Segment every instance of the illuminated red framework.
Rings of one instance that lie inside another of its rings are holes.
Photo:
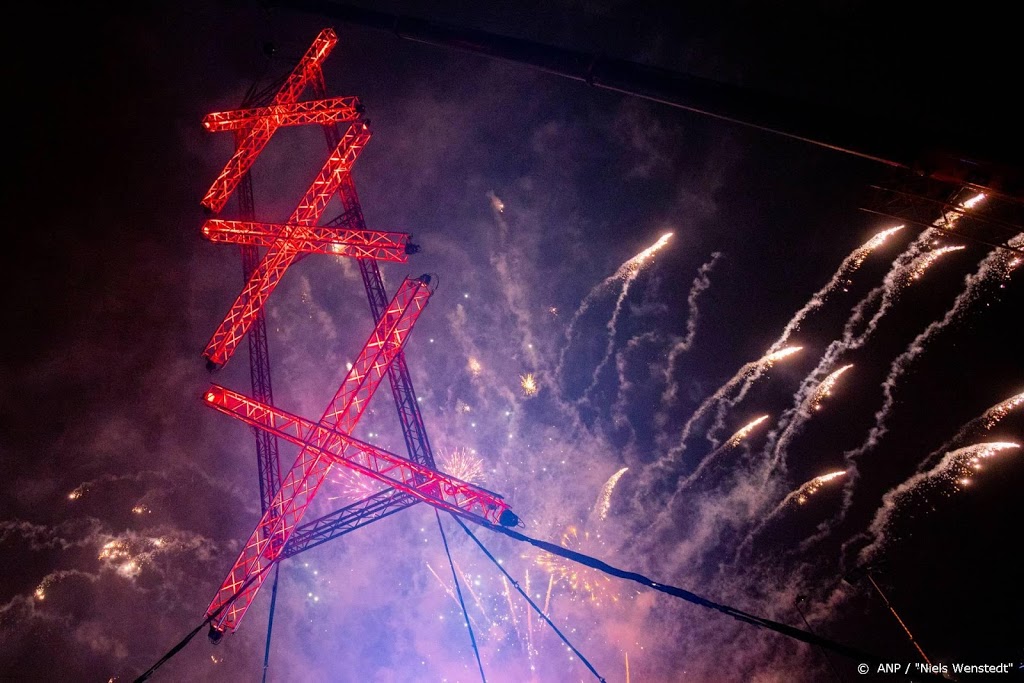
[[[482,523],[514,525],[519,521],[499,495],[437,471],[401,348],[430,295],[428,276],[404,282],[391,302],[387,299],[377,261],[405,262],[416,249],[405,233],[367,230],[349,170],[370,136],[358,98],[326,98],[321,63],[337,39],[329,29],[321,33],[269,104],[270,92],[248,96],[241,110],[209,114],[203,121],[208,131],[235,131],[236,152],[202,201],[209,212],[218,212],[237,188],[242,220],[209,219],[203,224],[202,235],[213,242],[239,244],[245,261],[246,285],[204,354],[215,368],[227,361],[251,325],[250,354],[254,343],[264,351],[253,367],[262,371],[260,382],[253,380],[255,399],[215,385],[203,395],[207,405],[246,422],[256,430],[263,516],[210,606],[208,616],[224,608],[210,627],[215,641],[226,630],[235,629],[275,562],[382,518],[419,501]],[[290,264],[311,252],[356,257],[377,326],[321,420],[316,424],[272,406],[265,343],[259,344],[264,302]],[[257,222],[253,217],[249,168],[278,126],[321,124],[331,155],[289,219],[283,223]],[[410,458],[404,458],[351,437],[351,433],[385,373],[389,379]],[[332,465],[341,464],[386,484],[387,489],[306,524],[299,524]],[[261,442],[275,444],[278,437],[300,445],[301,451],[291,470],[282,479],[274,458],[259,459]],[[334,193],[340,198],[345,212],[324,226],[316,225]],[[296,102],[308,84],[322,100]]]
[[[514,525],[519,521],[499,496],[355,439],[350,436],[395,356],[399,353],[430,296],[430,277],[424,277],[405,280],[382,316],[319,422],[315,424],[216,386],[204,394],[207,404],[301,445],[301,451],[276,494],[206,612],[212,616],[224,603],[231,602],[211,624],[216,632],[236,628],[266,577],[266,571],[278,558],[333,465],[340,463],[438,507],[486,522]]]
[[[340,122],[346,125],[324,165],[287,221],[280,224],[210,219],[203,226],[203,235],[209,240],[266,248],[266,252],[249,275],[247,282],[211,338],[203,354],[212,368],[222,367],[233,355],[241,340],[256,321],[265,302],[291,264],[300,256],[311,253],[325,253],[356,258],[405,262],[410,251],[409,236],[403,233],[369,231],[354,216],[340,225],[325,227],[317,225],[329,201],[345,185],[349,185],[352,166],[371,135],[358,97],[326,98],[309,102],[298,102],[298,98],[308,86],[322,83],[321,64],[338,41],[334,32],[327,28],[319,34],[268,106],[208,114],[203,123],[209,131],[234,131],[236,138],[236,150],[210,188],[201,204],[214,215],[222,210],[276,130],[285,126],[308,125],[332,126]]]

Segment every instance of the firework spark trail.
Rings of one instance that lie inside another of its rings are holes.
[[[596,299],[609,289],[615,282],[623,282],[623,289],[628,289],[630,283],[635,279],[641,268],[657,251],[661,249],[673,233],[666,233],[650,246],[625,262],[612,274],[596,285],[589,291],[571,318],[566,330],[565,338],[554,373],[556,380],[561,380],[565,356],[572,338],[575,326],[581,316],[586,312]]]
[[[853,485],[857,478],[856,459],[873,449],[888,431],[887,420],[895,404],[894,392],[897,384],[914,360],[924,352],[928,341],[955,321],[961,319],[967,309],[977,300],[985,286],[995,278],[1005,279],[1012,270],[1007,264],[1016,258],[1012,253],[1001,249],[994,249],[982,260],[977,271],[965,277],[964,287],[942,319],[933,322],[927,326],[891,364],[889,372],[882,384],[884,398],[882,407],[875,413],[875,422],[862,445],[843,454],[852,473],[844,489],[844,501],[840,516],[841,520],[852,503]],[[1024,232],[1010,239],[1009,246],[1016,247],[1024,244]]]
[[[920,473],[932,468],[935,460],[945,454],[955,445],[976,432],[990,429],[995,426],[1012,411],[1024,404],[1024,392],[1021,392],[991,407],[980,416],[967,423],[949,440],[922,460],[915,472]]]
[[[813,478],[791,492],[769,513],[761,518],[757,525],[753,527],[743,541],[737,548],[733,559],[734,563],[739,560],[744,552],[750,545],[758,533],[774,518],[792,505],[803,505],[825,485],[846,475],[846,471],[836,471]]]
[[[445,583],[428,562],[427,561],[426,565],[431,574],[435,577],[443,589],[452,600],[459,608],[461,613],[462,606],[453,589],[451,588]],[[478,627],[475,620],[468,613],[466,613],[474,627]]]
[[[603,486],[594,509],[600,520],[605,520],[611,507],[611,497],[615,487],[621,477],[628,471],[629,467],[623,467],[612,475]]]
[[[688,476],[677,484],[676,492],[673,496],[673,501],[679,494],[701,478],[712,462],[720,455],[736,447],[758,426],[771,416],[763,415],[748,423],[735,433],[722,445],[705,456],[697,468]]]
[[[859,563],[870,561],[887,542],[887,534],[893,516],[908,499],[917,494],[926,495],[931,489],[950,486],[957,490],[969,482],[969,475],[974,471],[981,468],[981,461],[1007,450],[1020,448],[1019,444],[1007,442],[986,442],[972,445],[947,453],[938,464],[929,471],[916,473],[904,482],[884,494],[881,504],[867,530],[866,535],[873,540],[859,551]]]
[[[786,348],[767,355],[755,361],[750,362],[741,367],[735,375],[700,405],[683,426],[677,445],[672,448],[652,465],[649,471],[657,477],[662,476],[664,470],[684,452],[686,447],[685,443],[695,425],[710,409],[721,401],[742,381],[750,374],[765,366],[769,366],[800,351],[802,347],[796,346]]]
[[[678,383],[674,381],[675,365],[678,357],[691,349],[696,334],[699,317],[699,310],[697,304],[699,296],[711,286],[710,274],[716,263],[722,257],[722,252],[712,252],[710,260],[701,266],[693,282],[687,299],[688,315],[686,326],[686,334],[672,346],[668,354],[666,367],[664,371],[666,386],[662,396],[663,403],[674,402],[678,391]]]
[[[472,576],[461,569],[457,562],[452,560],[458,575],[464,578],[463,583],[480,611],[487,621],[489,627],[494,624],[483,604],[478,594],[473,588]]]
[[[871,253],[886,243],[891,236],[902,230],[904,226],[900,225],[880,232],[858,247],[845,258],[828,282],[812,296],[802,308],[797,311],[784,328],[780,336],[768,349],[769,354],[782,349],[792,335],[812,312],[824,306],[829,296],[838,289],[849,285],[849,279]],[[760,378],[760,372],[755,372],[749,376],[743,386],[733,399],[721,404],[716,414],[716,420],[708,431],[707,439],[714,444],[716,436],[724,427],[728,412],[733,409],[744,399],[754,383]]]
[[[790,410],[790,415],[795,416],[791,419],[787,419],[785,426],[780,433],[774,432],[768,436],[772,444],[771,457],[764,471],[764,478],[772,477],[780,468],[785,471],[785,462],[783,458],[790,444],[802,431],[807,422],[822,408],[824,400],[832,395],[833,390],[839,378],[854,365],[849,364],[832,372],[814,389],[812,394],[797,408],[795,414]]]
[[[620,269],[626,268],[626,272],[622,278],[622,288],[616,300],[612,315],[606,324],[607,340],[605,351],[603,356],[593,371],[591,382],[581,395],[580,401],[586,401],[590,392],[596,387],[601,373],[611,358],[614,351],[618,319],[621,312],[623,303],[628,295],[631,286],[640,272],[643,265],[650,260],[667,242],[673,233],[666,233],[659,238],[657,242],[641,252],[625,263]]]
[[[539,364],[536,346],[534,342],[527,294],[523,284],[521,261],[521,255],[508,238],[509,228],[503,214],[506,205],[490,190],[488,193],[495,220],[499,228],[499,251],[491,256],[491,263],[498,274],[498,281],[508,309],[513,314],[520,341],[520,350],[532,368],[536,368]]]
[[[896,258],[883,280],[883,284],[873,289],[855,305],[850,316],[844,325],[841,337],[831,342],[815,367],[804,379],[794,396],[793,406],[782,413],[775,429],[770,433],[763,454],[773,456],[765,461],[775,464],[785,461],[786,450],[778,448],[779,437],[787,431],[799,432],[811,413],[802,409],[810,396],[821,384],[820,378],[828,373],[842,354],[860,348],[866,344],[884,316],[891,309],[904,285],[919,279],[922,272],[938,260],[932,254],[942,255],[957,250],[953,248],[938,249],[925,253],[924,248],[935,239],[938,231],[929,228],[924,231],[907,249]],[[867,314],[877,302],[877,307],[869,319]],[[848,481],[857,479],[854,471]],[[858,329],[863,323],[863,329],[858,333]]]

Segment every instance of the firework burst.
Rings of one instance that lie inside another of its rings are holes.
[[[535,564],[550,575],[554,586],[564,585],[568,589],[572,600],[580,600],[597,607],[610,602],[618,602],[618,596],[610,591],[611,580],[607,575],[556,555],[548,553],[542,553],[536,556]],[[599,533],[592,535],[586,531],[581,534],[575,526],[571,526],[563,533],[560,543],[561,547],[578,552],[587,553],[589,549],[602,544]]]
[[[533,373],[527,373],[520,376],[520,385],[524,396],[531,397],[537,394],[538,390],[538,385],[534,376]]]
[[[458,447],[441,453],[439,459],[440,470],[456,478],[469,483],[480,485],[485,484],[486,472],[483,459],[478,456],[475,451],[464,447]]]

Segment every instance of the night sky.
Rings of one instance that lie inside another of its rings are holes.
[[[895,221],[864,213],[872,184],[902,182],[881,165],[506,63],[338,24],[339,43],[324,65],[328,96],[359,95],[374,132],[353,173],[369,228],[410,232],[423,250],[404,264],[381,264],[390,294],[405,275],[438,274],[439,285],[405,349],[429,436],[441,466],[454,455],[480,462],[483,486],[502,494],[526,524],[523,531],[744,610],[805,629],[796,599],[814,632],[903,664],[920,657],[870,584],[841,578],[866,558],[878,565],[875,578],[933,663],[1024,663],[1018,521],[1024,513],[1024,454],[1018,449],[960,451],[980,443],[1024,443],[1024,405],[994,408],[1024,391],[1019,329],[1024,291],[1013,254],[909,224],[861,259],[850,256]],[[328,20],[302,13],[247,5],[182,2],[118,15],[39,8],[29,21],[6,26],[7,146],[14,154],[4,182],[6,330],[0,369],[0,680],[132,681],[198,623],[261,513],[250,429],[201,405],[210,381],[250,394],[246,350],[211,377],[200,354],[243,283],[238,249],[202,240],[200,200],[234,148],[230,133],[207,134],[199,123],[207,112],[234,109],[267,63],[263,44],[277,46],[265,76],[286,73]],[[751,88],[1019,143],[1009,19],[970,9],[926,23],[887,15],[887,7],[851,2],[766,8],[738,2],[671,10],[605,2],[377,3],[376,8],[670,68]],[[269,678],[274,681],[479,681],[433,511],[421,504],[282,563]],[[659,681],[834,681],[821,651],[637,586],[575,568],[480,528],[476,533],[608,681]],[[312,420],[320,416],[373,327],[357,265],[343,258],[311,255],[290,269],[266,307],[276,405]],[[443,519],[488,681],[592,681],[592,675],[528,609],[452,519]],[[267,584],[235,633],[214,647],[201,635],[156,674],[163,681],[258,680],[262,667],[270,592]],[[326,157],[323,133],[312,127],[279,130],[253,168],[257,217],[283,222]],[[354,435],[398,453],[405,451],[389,391],[383,386]],[[336,467],[310,515],[375,490]],[[976,213],[1021,225],[1019,205],[988,199]],[[811,401],[824,377],[850,364],[816,408]],[[846,471],[805,497],[793,493],[815,476]],[[842,680],[860,680],[855,661],[831,655]],[[768,365],[764,354],[790,345],[802,350]],[[673,236],[643,262],[627,263],[668,233]],[[733,442],[729,437],[763,414],[770,417]],[[531,396],[520,385],[526,374],[539,386]],[[281,445],[283,465],[297,450]]]

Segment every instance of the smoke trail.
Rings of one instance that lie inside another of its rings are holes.
[[[683,426],[677,445],[664,454],[653,466],[653,471],[663,470],[680,455],[685,451],[687,439],[694,426],[710,409],[721,401],[741,382],[749,375],[772,365],[776,362],[794,354],[803,348],[798,346],[783,349],[746,364],[727,382],[700,405]]]
[[[629,427],[632,433],[632,426],[629,421],[626,411],[628,395],[635,385],[626,377],[627,357],[644,342],[659,340],[660,334],[656,331],[647,331],[628,340],[624,348],[616,353],[616,368],[618,380],[616,401],[611,405],[610,414],[615,427]]]
[[[596,387],[600,374],[612,356],[614,349],[618,318],[621,312],[622,306],[629,292],[631,286],[640,272],[642,265],[648,261],[666,244],[672,233],[666,233],[659,238],[657,242],[635,256],[620,267],[619,271],[625,270],[622,280],[622,288],[616,300],[612,315],[606,324],[607,336],[607,343],[603,357],[594,369],[590,383],[581,396],[580,401],[586,401],[589,393]]]
[[[845,475],[846,471],[837,471],[813,478],[791,492],[769,513],[763,517],[751,530],[743,541],[737,548],[733,559],[734,563],[740,559],[755,537],[770,521],[791,505],[803,505],[825,485]]]
[[[523,285],[522,270],[519,263],[520,257],[519,252],[513,250],[508,238],[509,228],[503,214],[505,205],[491,190],[487,194],[490,200],[494,218],[499,228],[499,251],[491,256],[491,263],[498,275],[498,281],[509,311],[513,314],[520,337],[520,350],[528,360],[531,368],[536,368],[539,363],[533,336],[526,292]]]
[[[754,429],[770,417],[769,415],[763,415],[748,423],[730,437],[724,444],[705,456],[697,468],[677,485],[676,496],[699,479],[714,460],[723,453],[738,446]]]
[[[579,319],[589,308],[596,299],[609,289],[611,285],[617,282],[623,282],[623,288],[628,289],[629,285],[636,276],[644,263],[656,252],[661,249],[673,233],[666,233],[653,245],[642,251],[622,264],[615,272],[593,287],[584,298],[570,320],[565,333],[565,343],[560,352],[554,375],[557,381],[561,380],[564,359],[576,325]],[[620,295],[615,314],[624,296]]]
[[[976,431],[989,430],[997,424],[1013,410],[1024,405],[1024,392],[1021,392],[991,407],[980,416],[972,420],[962,427],[952,438],[930,454],[921,462],[916,471],[920,473],[930,468],[935,460],[950,449],[954,445],[960,442]]]
[[[874,558],[886,543],[892,517],[913,495],[926,495],[935,489],[952,487],[956,490],[970,483],[970,473],[981,468],[981,461],[1006,450],[1020,448],[1018,444],[1006,442],[990,442],[975,444],[947,453],[937,465],[929,471],[915,474],[898,486],[886,493],[866,533],[873,540],[859,552],[858,563],[867,562]]]
[[[828,282],[812,296],[802,308],[798,310],[786,325],[780,337],[769,347],[768,354],[781,349],[810,313],[822,307],[830,295],[838,289],[849,286],[851,277],[871,253],[886,243],[891,236],[905,228],[901,225],[879,232],[849,254],[843,261]],[[736,407],[745,397],[754,383],[761,375],[754,372],[733,399],[722,404],[717,412],[715,421],[707,433],[708,440],[714,443],[715,435],[723,429],[728,411]]]
[[[699,316],[697,301],[700,295],[710,287],[710,274],[716,263],[722,257],[722,252],[713,252],[710,260],[701,266],[696,277],[693,282],[687,299],[688,311],[687,327],[685,335],[673,345],[668,354],[667,363],[664,373],[666,387],[662,396],[662,403],[669,403],[674,402],[678,391],[678,384],[674,380],[675,362],[682,353],[689,351],[695,338]]]
[[[829,375],[816,387],[814,391],[798,409],[794,417],[782,431],[775,442],[770,461],[765,473],[766,478],[772,475],[781,468],[785,470],[785,464],[781,456],[787,452],[789,444],[802,432],[802,428],[816,412],[821,410],[824,399],[830,396],[840,376],[854,365],[849,364],[836,370]]]
[[[891,309],[903,287],[915,280],[942,255],[958,249],[952,248],[939,249],[929,252],[923,252],[924,243],[933,239],[929,233],[938,232],[928,228],[894,262],[880,286],[873,289],[855,306],[844,327],[841,337],[831,342],[815,368],[803,380],[794,397],[793,407],[783,413],[775,429],[770,433],[764,453],[773,453],[772,463],[784,462],[785,450],[778,447],[778,441],[781,434],[793,430],[798,431],[811,415],[809,411],[802,409],[822,382],[818,379],[829,372],[842,353],[861,348],[869,340],[882,318]],[[868,313],[877,301],[878,307],[869,319]],[[867,322],[858,334],[857,330],[866,318]],[[856,479],[856,473],[852,472],[849,481]]]
[[[888,375],[882,384],[884,397],[883,406],[875,413],[875,424],[871,429],[865,442],[858,448],[848,451],[845,455],[850,462],[874,447],[887,432],[886,422],[895,402],[893,394],[896,385],[913,361],[924,352],[928,341],[951,324],[961,318],[965,312],[977,299],[985,285],[995,278],[1006,278],[1012,270],[1011,264],[1017,257],[1004,250],[995,249],[983,260],[975,273],[966,277],[964,281],[965,286],[943,318],[928,325],[910,344],[905,351],[892,362]],[[1020,233],[1009,242],[1009,246],[1016,247],[1024,244],[1024,233]]]
[[[1006,279],[1019,262],[1019,258],[1010,251],[995,248],[981,263],[977,271],[964,279],[965,286],[943,318],[928,325],[892,363],[888,375],[881,385],[883,390],[883,405],[875,414],[875,422],[862,445],[843,454],[849,465],[852,474],[844,489],[844,502],[841,515],[845,514],[852,502],[852,488],[857,478],[856,459],[875,447],[888,431],[887,420],[895,404],[894,389],[913,361],[924,352],[928,341],[951,324],[961,318],[966,310],[976,301],[985,286],[995,278]],[[1015,248],[1024,244],[1024,233],[1020,233],[1010,240],[1009,245]]]

